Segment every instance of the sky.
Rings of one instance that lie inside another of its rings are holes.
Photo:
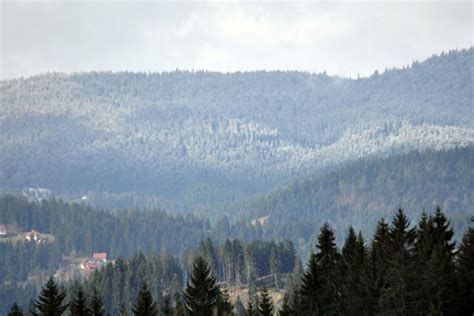
[[[143,71],[206,70],[227,72],[261,70],[297,70],[350,77],[371,75],[376,69],[380,72],[387,68],[402,67],[448,50],[466,48],[473,46],[473,2],[394,1],[344,2],[231,2],[194,2],[62,1],[16,1],[0,0],[1,19],[0,32],[0,80],[25,77],[47,72],[116,71]]]

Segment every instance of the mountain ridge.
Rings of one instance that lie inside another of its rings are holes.
[[[144,186],[168,202],[167,208],[187,194],[185,188],[195,175],[209,172],[229,178],[227,186],[232,188],[232,182],[257,183],[256,193],[264,193],[278,185],[312,172],[316,169],[371,155],[389,155],[393,152],[436,148],[445,149],[474,144],[474,115],[472,111],[472,59],[474,48],[433,57],[404,69],[391,70],[358,80],[295,72],[258,72],[225,74],[201,72],[143,73],[87,73],[68,75],[47,75],[1,82],[0,132],[5,136],[0,141],[0,148],[4,154],[0,158],[0,181],[5,191],[27,187],[48,187],[64,193],[93,191],[115,193],[130,193]],[[213,208],[213,203],[193,205],[191,197],[189,206],[178,206],[182,210],[197,208]],[[179,183],[174,183],[174,176],[179,173],[191,175]],[[211,191],[217,187],[217,179],[206,181]],[[245,187],[235,187],[235,191],[247,196]],[[174,196],[162,196],[164,191],[179,192]],[[214,200],[210,191],[205,199]],[[116,181],[107,181],[112,176],[116,177]],[[220,203],[225,206],[227,197]]]

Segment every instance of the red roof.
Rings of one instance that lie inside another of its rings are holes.
[[[102,252],[100,253],[93,253],[93,258],[95,259],[99,259],[106,260],[107,258],[107,254],[106,252]]]

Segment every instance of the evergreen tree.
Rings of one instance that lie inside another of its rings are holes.
[[[294,262],[293,270],[291,274],[288,279],[288,281],[285,287],[287,295],[288,303],[292,310],[296,312],[296,311],[301,310],[301,282],[303,275],[304,271],[302,266],[301,259],[297,255]]]
[[[278,253],[277,248],[273,243],[271,248],[270,255],[270,270],[272,275],[273,273],[274,281],[274,285],[277,290],[279,288],[278,279],[278,274],[281,267],[279,266],[281,265],[280,260]]]
[[[76,290],[75,294],[70,303],[69,306],[70,315],[73,316],[85,316],[89,315],[89,310],[87,306],[86,298],[82,287],[83,286],[79,285]]]
[[[118,315],[123,316],[129,316],[129,309],[127,308],[127,304],[125,303],[123,303],[119,305],[118,310]]]
[[[259,315],[264,316],[272,316],[273,314],[273,302],[271,297],[269,294],[268,289],[267,287],[263,287],[260,292],[259,298],[258,309]]]
[[[217,303],[217,307],[218,315],[221,316],[227,316],[232,315],[233,306],[231,302],[230,301],[230,297],[227,289],[222,289],[219,293]]]
[[[290,299],[291,297],[291,302],[290,306],[296,315],[298,315],[302,313],[302,311],[306,311],[304,308],[304,302],[301,293],[301,287],[296,287],[291,294]],[[308,315],[313,315],[316,313],[314,312],[312,313],[308,313]],[[318,311],[317,309],[316,312]]]
[[[439,208],[437,208],[435,214],[429,217],[423,213],[418,226],[418,232],[415,247],[415,265],[416,275],[413,281],[415,283],[414,298],[414,311],[423,314],[448,314],[454,312],[454,302],[453,289],[455,286],[455,279],[454,244],[451,240],[454,234],[446,218]]]
[[[288,295],[285,295],[283,298],[282,304],[278,312],[278,316],[292,316],[296,314],[290,305]]]
[[[255,301],[251,298],[250,297],[246,305],[246,312],[247,316],[257,316],[258,314],[258,310],[256,306]]]
[[[438,206],[432,218],[434,237],[434,242],[432,254],[428,262],[424,263],[429,265],[432,272],[431,300],[429,303],[430,309],[430,313],[452,314],[454,311],[454,300],[455,276],[455,243],[452,239],[454,235],[454,231],[450,226],[450,224],[446,217]]]
[[[242,242],[237,239],[234,239],[232,246],[233,254],[233,261],[235,273],[235,286],[240,287],[245,278],[245,269],[244,248]]]
[[[158,315],[158,310],[156,302],[154,301],[146,283],[143,282],[140,290],[138,295],[136,304],[133,306],[132,311],[134,315],[139,316],[154,316]]]
[[[232,244],[229,239],[226,239],[222,250],[222,269],[223,281],[228,284],[232,284],[234,280],[235,275],[235,271],[234,264],[235,260],[233,257],[233,253]]]
[[[357,237],[355,232],[352,226],[349,229],[348,235],[343,246],[342,251],[343,260],[345,263],[354,261],[355,257],[354,250],[356,246],[357,241]]]
[[[337,268],[340,262],[340,255],[337,250],[336,246],[334,233],[327,223],[324,224],[318,237],[318,242],[317,247],[319,251],[316,255],[317,263],[318,277],[320,286],[319,301],[320,313],[327,315],[340,314],[342,311],[341,301],[342,301],[340,276]]]
[[[470,315],[474,314],[474,238],[474,228],[470,227],[464,235],[459,249],[457,278],[459,285],[458,298],[458,305],[460,306],[459,315]],[[474,216],[472,221],[474,222]]]
[[[426,296],[431,296],[430,290],[431,286],[431,273],[434,272],[430,269],[431,267],[430,260],[435,242],[433,239],[434,235],[434,230],[432,218],[430,217],[423,211],[418,224],[417,238],[415,244],[415,266],[417,277],[414,281],[417,282],[415,286],[416,290],[414,296],[414,310],[420,313],[426,313],[430,310],[429,303],[430,298]]]
[[[94,288],[91,299],[89,307],[90,313],[93,316],[102,316],[105,314],[103,300],[97,289]]]
[[[246,316],[247,314],[246,308],[245,307],[241,300],[240,296],[238,296],[234,304],[234,310],[235,316]]]
[[[51,277],[46,283],[43,287],[38,298],[35,301],[33,305],[34,309],[30,311],[33,315],[38,316],[57,316],[61,315],[65,312],[67,308],[67,304],[62,304],[66,296],[66,292],[58,287],[53,278]]]
[[[371,314],[373,314],[377,311],[384,283],[386,272],[388,268],[388,260],[390,243],[389,230],[389,224],[383,219],[378,222],[371,245],[369,256],[368,272],[370,287],[369,286],[370,294],[367,305],[371,308]]]
[[[253,254],[251,247],[247,246],[244,251],[245,267],[245,274],[248,287],[249,291],[249,296],[254,296],[256,292],[257,287],[256,286],[257,271],[256,265],[257,267],[257,263]]]
[[[185,301],[186,302],[185,306],[189,314],[195,316],[193,315],[201,316],[208,315],[212,312],[216,305],[219,294],[219,286],[217,285],[216,278],[207,262],[199,255],[194,261],[193,266],[193,271],[184,293]]]
[[[361,232],[357,237],[352,227],[349,230],[348,236],[342,249],[342,261],[340,265],[340,271],[343,281],[342,291],[344,312],[351,315],[363,315],[369,313],[368,304],[366,302],[370,294],[368,290],[369,289],[368,278],[366,267],[366,258],[367,256],[363,238]]]
[[[182,299],[180,294],[177,290],[174,295],[175,305],[173,316],[181,316],[185,315],[185,309],[183,305]]]
[[[321,287],[319,277],[318,265],[317,260],[316,254],[312,253],[310,257],[306,270],[302,278],[301,283],[301,288],[299,293],[301,300],[301,309],[305,311],[309,315],[320,315],[320,297]]]
[[[357,237],[355,231],[351,225],[347,237],[341,251],[342,255],[342,261],[339,268],[343,280],[342,292],[342,296],[345,313],[350,313],[350,311],[354,311],[358,309],[358,303],[359,297],[358,292],[354,286],[358,280],[354,280],[357,276],[358,271],[354,270],[356,261],[356,257],[355,250],[357,241]]]
[[[112,306],[116,312],[122,312],[127,308],[124,304],[125,298],[124,299],[125,280],[127,268],[127,262],[122,258],[117,258],[113,267],[112,272],[113,274],[111,284],[112,289],[108,289],[113,293],[110,294],[112,298]]]
[[[414,299],[413,294],[414,288],[413,278],[416,273],[413,263],[413,252],[416,235],[416,229],[410,228],[410,224],[403,211],[399,208],[390,227],[389,234],[390,241],[387,255],[389,259],[387,270],[384,276],[383,282],[383,286],[379,303],[379,308],[389,313],[400,315],[403,314],[409,314],[413,312],[414,304]]]
[[[212,269],[214,273],[218,273],[219,269],[218,268],[218,260],[216,252],[216,250],[210,237],[208,237],[208,238],[200,242],[200,243],[198,251],[200,256],[204,258],[207,262],[207,263]]]
[[[23,316],[23,312],[21,308],[16,304],[18,303],[14,303],[10,310],[8,314],[8,316]]]
[[[163,302],[161,307],[161,311],[164,316],[171,316],[173,311],[172,309],[171,302],[171,298],[169,293],[167,292],[166,292],[163,297]]]

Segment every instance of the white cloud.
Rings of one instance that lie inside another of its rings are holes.
[[[31,75],[49,71],[126,70],[157,71],[179,69],[205,69],[223,71],[267,69],[293,69],[354,76],[358,73],[367,75],[378,69],[395,66],[399,67],[449,49],[472,46],[472,2],[445,3],[435,2],[363,2],[316,2],[286,3],[262,2],[139,2],[3,2],[1,4],[1,78],[8,78]]]

